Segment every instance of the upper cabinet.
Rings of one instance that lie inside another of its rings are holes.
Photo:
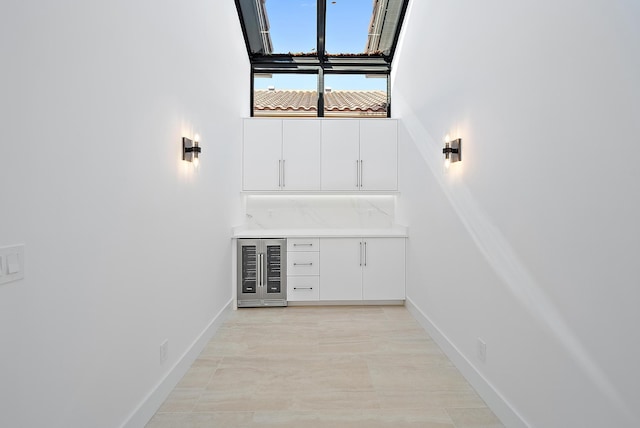
[[[321,124],[316,120],[296,119],[298,120],[283,120],[282,169],[282,190],[320,190],[320,182]]]
[[[243,191],[397,191],[397,121],[392,119],[252,119],[244,119],[243,166]]]
[[[243,190],[267,191],[280,190],[281,186],[282,140],[282,121],[256,119],[256,120],[244,120],[243,141]]]
[[[250,191],[279,191],[283,190],[302,191],[315,191],[320,190],[320,122],[312,120],[246,119],[244,123],[243,154],[243,190]]]
[[[397,121],[392,119],[336,120],[322,120],[322,167],[321,174],[322,182],[321,189],[329,191],[347,191],[351,190],[366,191],[397,191]]]
[[[322,145],[321,176],[322,182],[321,186],[322,190],[360,190],[359,183],[359,120],[322,120]]]
[[[360,120],[360,134],[359,144],[360,155],[360,190],[397,190],[397,120]]]

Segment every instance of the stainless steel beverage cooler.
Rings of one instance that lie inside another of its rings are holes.
[[[286,293],[286,239],[238,239],[238,264],[237,307],[287,306]]]

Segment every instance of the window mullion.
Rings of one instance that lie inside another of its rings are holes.
[[[325,52],[325,44],[326,22],[326,0],[317,0],[317,52],[318,60],[322,66],[324,62]]]
[[[326,15],[326,0],[317,0],[317,49],[316,53],[319,61],[318,82],[318,92],[317,115],[319,117],[324,117],[324,76],[325,54]]]
[[[318,71],[318,92],[317,117],[324,117],[324,70],[321,66]]]

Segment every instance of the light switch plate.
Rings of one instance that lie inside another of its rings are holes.
[[[24,278],[24,245],[14,245],[16,246],[0,247],[0,267],[3,273],[0,277],[0,284],[16,281]]]
[[[20,272],[20,266],[19,257],[17,253],[11,253],[7,255],[6,256],[6,260],[7,268],[6,270],[8,275],[16,274]]]

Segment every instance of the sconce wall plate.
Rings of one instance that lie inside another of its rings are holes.
[[[201,153],[201,149],[198,145],[198,141],[194,141],[188,138],[184,137],[182,139],[182,145],[183,151],[182,149],[183,156],[182,154],[182,159],[189,162],[193,162],[195,159],[199,158],[199,153]]]
[[[452,163],[456,162],[461,161],[461,138],[459,138],[454,140],[446,142],[444,147],[442,151],[445,156],[445,162],[449,162]]]

